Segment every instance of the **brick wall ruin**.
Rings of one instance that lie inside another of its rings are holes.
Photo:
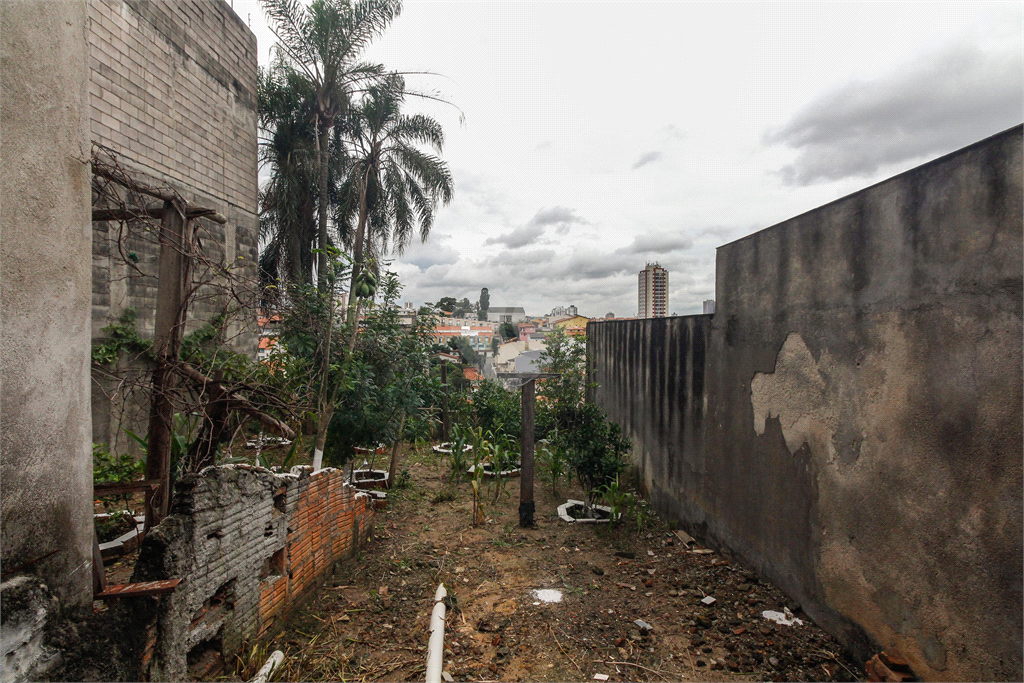
[[[215,209],[227,218],[225,226],[203,220],[201,239],[206,256],[232,267],[242,278],[255,279],[258,254],[257,177],[257,57],[255,37],[225,0],[178,0],[169,3],[138,0],[88,0],[90,134],[93,142],[113,149],[127,168],[153,183],[170,185],[191,203]],[[92,339],[103,338],[103,328],[119,319],[127,307],[137,310],[137,326],[143,337],[153,337],[159,250],[154,237],[141,231],[129,235],[120,249],[120,223],[93,222]],[[148,413],[148,391],[127,392],[136,382],[121,385],[97,375],[93,390],[93,442],[108,443],[119,453],[135,448],[121,427],[144,431]],[[190,330],[221,312],[223,297],[201,296],[190,310]],[[239,324],[229,332],[238,351],[255,353],[255,335]],[[145,373],[145,367],[121,367],[118,374]],[[129,252],[137,262],[126,263],[123,255]]]
[[[146,637],[137,644],[142,651],[140,676],[148,680],[186,680],[188,676],[206,670],[239,649],[243,643],[271,633],[332,571],[336,563],[354,554],[373,529],[373,500],[344,483],[344,472],[327,468],[312,475],[310,466],[295,467],[289,474],[274,474],[264,469],[239,464],[210,468],[177,482],[171,514],[149,533],[144,542],[132,582],[182,578],[175,591],[148,605],[130,605],[136,630]]]

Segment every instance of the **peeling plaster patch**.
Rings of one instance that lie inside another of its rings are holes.
[[[836,455],[832,439],[836,427],[837,417],[827,395],[827,384],[821,370],[828,370],[832,362],[826,350],[822,352],[820,361],[816,361],[799,333],[790,332],[777,356],[774,373],[755,373],[751,383],[751,399],[754,416],[754,429],[758,435],[764,435],[766,419],[778,417],[789,452],[795,453],[806,441],[813,451],[824,449],[830,461]]]

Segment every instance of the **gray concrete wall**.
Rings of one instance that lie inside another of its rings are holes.
[[[114,150],[125,165],[157,184],[172,185],[188,202],[216,209],[228,219],[224,226],[203,220],[200,236],[207,257],[231,267],[240,277],[256,281],[258,252],[256,102],[257,61],[255,36],[224,0],[178,0],[170,3],[141,0],[88,0],[90,130],[92,141]],[[159,248],[152,234],[139,230],[123,232],[117,222],[96,222],[93,235],[93,338],[103,338],[103,328],[120,318],[126,307],[138,311],[138,330],[146,338],[152,337],[155,315]],[[145,433],[149,415],[149,395],[134,379],[145,372],[144,364],[125,357],[114,375],[97,370],[93,391],[94,441],[110,444],[117,453],[137,448],[122,429]],[[188,332],[220,313],[228,299],[209,288],[191,306]],[[235,351],[256,355],[255,306],[243,323],[233,325],[229,332]],[[138,264],[126,264],[123,253],[136,253]],[[209,278],[210,272],[199,270],[197,280]],[[121,382],[127,374],[133,381]]]
[[[87,87],[88,81],[88,44],[86,38],[86,3],[81,0],[0,2],[0,162],[4,168],[0,178],[0,394],[0,510],[2,514],[2,569],[6,573],[22,564],[56,551],[25,569],[41,577],[64,610],[91,604],[92,482],[89,351],[90,347],[91,241]]]
[[[596,391],[593,398],[627,428],[656,504],[706,541],[737,554],[799,601],[809,615],[864,657],[881,647],[901,652],[921,677],[934,680],[1019,680],[1022,676],[1022,434],[1022,351],[1022,232],[1022,130],[1020,126],[718,249],[716,307],[707,340],[705,405],[701,418],[679,432],[680,418],[657,417],[668,409],[668,382],[655,378],[680,361],[657,358],[655,337],[642,321],[590,325],[598,382],[605,367],[632,355],[649,358],[615,381],[629,392]],[[653,413],[663,424],[640,425],[641,413]],[[678,329],[696,317],[666,321]],[[613,335],[600,332],[613,326],[626,328]]]

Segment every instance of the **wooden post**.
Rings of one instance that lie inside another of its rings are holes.
[[[171,395],[175,379],[172,367],[179,355],[185,312],[184,298],[188,272],[188,259],[184,253],[186,225],[182,213],[174,203],[165,200],[159,238],[160,249],[153,352],[156,358],[153,375],[146,469],[146,478],[159,480],[162,484],[155,494],[152,507],[155,518],[151,524],[147,518],[147,526],[157,523],[168,513],[170,496],[169,490],[174,407]]]
[[[447,369],[449,364],[446,360],[442,362],[441,371],[441,379],[443,387],[442,402],[442,428],[441,441],[446,443],[449,439],[449,417],[447,408],[448,404]]]
[[[534,516],[535,508],[533,484],[534,474],[534,435],[535,397],[535,380],[531,379],[522,384],[521,395],[522,400],[521,439],[521,482],[519,513],[521,527],[534,527]]]
[[[102,556],[99,546],[98,535],[94,527],[93,561],[92,566],[93,596],[103,592],[106,588],[105,571],[103,563]]]

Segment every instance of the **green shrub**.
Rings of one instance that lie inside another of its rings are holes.
[[[598,488],[613,482],[626,466],[625,455],[631,448],[631,442],[622,435],[621,427],[607,420],[601,410],[593,404],[580,404],[572,409],[563,411],[565,425],[556,438],[556,446],[565,450],[569,466],[591,501],[596,497]]]

